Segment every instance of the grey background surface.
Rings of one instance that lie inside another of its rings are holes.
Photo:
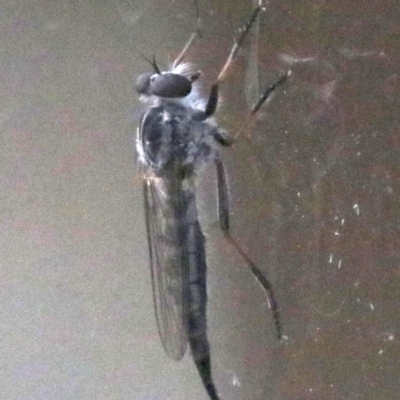
[[[272,281],[278,298],[286,340],[277,341],[262,291],[244,267],[244,263],[219,233],[215,208],[214,170],[207,168],[199,179],[200,211],[207,242],[209,273],[209,327],[215,382],[223,399],[324,399],[392,400],[399,398],[399,305],[400,245],[399,96],[400,92],[399,5],[393,1],[270,1],[253,38],[246,45],[222,92],[223,101],[219,110],[220,124],[234,132],[260,89],[291,67],[293,75],[248,129],[252,139],[241,138],[234,148],[224,152],[230,183],[233,233],[244,249]],[[9,400],[107,399],[174,400],[207,399],[189,354],[179,363],[167,359],[161,347],[154,318],[143,215],[140,176],[135,160],[134,138],[137,120],[143,110],[132,87],[136,76],[149,67],[141,55],[156,55],[163,67],[179,53],[195,24],[192,1],[115,1],[0,0],[0,397]],[[205,37],[187,55],[204,72],[205,92],[226,58],[235,33],[251,10],[251,1],[199,1]]]

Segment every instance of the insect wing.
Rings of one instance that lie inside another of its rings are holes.
[[[181,236],[179,232],[182,222],[176,218],[173,205],[168,197],[168,192],[161,178],[144,178],[144,198],[145,214],[151,269],[155,312],[159,332],[164,349],[169,357],[176,360],[181,359],[186,350],[187,342],[187,317],[185,291],[187,283],[186,269],[183,263]]]

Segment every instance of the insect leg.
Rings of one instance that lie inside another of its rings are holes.
[[[220,227],[229,243],[235,248],[245,262],[251,273],[261,286],[266,294],[269,308],[271,310],[275,325],[276,333],[279,340],[282,336],[282,327],[277,302],[275,298],[272,286],[269,280],[265,277],[261,271],[247,255],[233,237],[231,236],[229,228],[229,198],[226,175],[225,173],[224,166],[221,160],[217,159],[215,162],[217,173],[218,210]]]
[[[240,49],[251,28],[257,19],[258,15],[264,8],[263,0],[259,0],[257,7],[253,11],[249,19],[241,30],[241,32],[239,36],[236,40],[226,61],[219,74],[217,79],[212,86],[208,101],[206,107],[204,118],[205,119],[213,115],[216,110],[218,101],[218,94],[219,84],[223,81],[226,76],[229,69],[235,60]]]
[[[252,108],[250,114],[253,115],[257,112],[262,105],[268,98],[273,91],[279,86],[282,85],[291,74],[291,70],[289,70],[275,82],[268,86],[264,91],[260,97],[258,101]]]
[[[181,52],[177,57],[173,63],[173,69],[175,69],[183,60],[186,55],[187,52],[194,42],[197,37],[201,37],[201,18],[199,13],[198,4],[197,0],[194,1],[195,4],[196,20],[196,28],[194,32],[191,35],[188,41]]]
[[[240,36],[236,39],[234,44],[228,57],[226,62],[222,68],[219,74],[216,82],[222,82],[226,76],[229,69],[236,58],[239,51],[241,47],[251,28],[255,22],[259,14],[264,8],[263,0],[259,0],[257,7],[253,11],[249,19],[241,30]]]
[[[234,142],[238,137],[242,135],[244,131],[248,128],[249,123],[254,116],[269,97],[275,89],[282,85],[292,73],[290,69],[276,81],[269,85],[264,91],[259,98],[256,104],[255,103],[248,113],[240,127],[233,137]]]
[[[223,162],[219,159],[215,159],[215,163],[217,174],[217,185],[218,207],[218,214],[220,226],[221,229],[224,233],[229,231],[230,226],[229,219],[229,196],[226,176]]]

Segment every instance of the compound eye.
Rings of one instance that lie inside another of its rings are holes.
[[[135,86],[136,91],[140,94],[149,94],[151,80],[154,74],[152,73],[147,73],[140,75],[137,80]]]
[[[151,76],[150,81],[149,93],[159,97],[168,98],[178,98],[185,97],[191,92],[192,88],[192,83],[189,79],[184,76],[178,74],[168,73],[164,73]]]

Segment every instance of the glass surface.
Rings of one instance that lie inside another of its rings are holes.
[[[214,379],[222,399],[330,399],[397,400],[399,393],[400,348],[398,344],[400,293],[399,72],[398,5],[391,1],[305,2],[272,0],[222,88],[217,120],[234,134],[260,90],[291,68],[292,76],[248,126],[249,141],[244,135],[231,149],[223,150],[230,186],[232,233],[249,256],[271,280],[279,304],[285,338],[278,342],[262,291],[217,227],[214,168],[206,168],[198,183],[201,222],[207,239],[209,311],[208,316]],[[132,86],[137,76],[150,68],[144,57],[155,56],[163,68],[181,51],[195,25],[193,2],[185,0],[111,1],[2,0],[0,18],[0,208],[0,365],[1,397],[8,400],[103,399],[167,400],[207,399],[189,353],[179,363],[167,358],[159,340],[153,309],[139,170],[135,160],[135,127],[143,109]],[[206,92],[228,55],[234,35],[251,11],[251,1],[198,0],[203,23],[203,36],[187,55],[203,71]]]

